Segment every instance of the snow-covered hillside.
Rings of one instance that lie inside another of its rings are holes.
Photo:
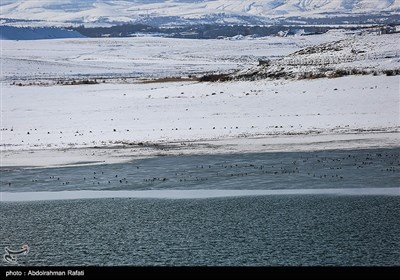
[[[177,23],[183,20],[200,20],[210,23],[232,23],[245,22],[266,23],[268,18],[300,16],[301,17],[312,17],[325,16],[329,14],[340,15],[352,13],[357,14],[375,14],[383,12],[392,12],[396,14],[400,8],[400,0],[228,0],[135,0],[87,0],[83,1],[75,0],[2,0],[1,5],[1,17],[8,19],[33,20],[55,24],[90,23],[154,22],[165,23]]]
[[[337,40],[312,46],[302,49],[282,58],[265,62],[261,65],[237,73],[233,76],[240,79],[287,78],[298,78],[303,79],[329,77],[334,77],[358,74],[371,74],[378,75],[382,73],[389,75],[397,75],[400,71],[399,65],[400,59],[400,51],[398,43],[400,40],[400,33],[382,35],[370,34],[362,34],[344,37]],[[327,36],[330,34],[341,33],[342,32],[328,32]]]

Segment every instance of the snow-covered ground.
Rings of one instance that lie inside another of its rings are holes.
[[[328,139],[313,138],[314,142],[329,142],[338,140],[336,144],[324,144],[318,148],[337,147],[340,141],[336,134],[355,134],[348,139],[355,147],[363,146],[360,134],[372,132],[397,132],[399,124],[399,78],[382,76],[352,76],[340,78],[292,81],[274,81],[207,83],[188,83],[112,84],[36,87],[18,87],[6,85],[2,87],[2,135],[3,165],[21,165],[15,159],[19,154],[27,165],[26,156],[21,150],[43,153],[45,149],[56,149],[102,147],[128,147],[124,151],[131,155],[141,155],[140,148],[153,150],[153,155],[169,151],[168,144],[174,142],[180,145],[169,150],[175,150],[181,146],[183,150],[194,141],[212,144],[213,140],[226,141],[213,144],[222,146],[222,151],[240,151],[251,150],[252,141],[248,138],[268,137],[255,146],[256,151],[268,151],[272,139],[280,136],[292,137],[289,143],[298,141],[299,136],[304,144],[311,141],[305,135],[329,134]],[[373,146],[398,145],[398,133],[391,133],[377,140],[363,139]],[[94,152],[92,160],[105,159],[104,150],[99,149]],[[30,156],[32,161],[45,161],[40,157]],[[202,151],[195,144],[190,152]],[[89,161],[91,153],[85,150]],[[215,151],[211,144],[208,150]],[[243,139],[239,144],[236,139]]]
[[[400,72],[400,51],[399,47],[400,34],[377,35],[373,34],[360,35],[342,30],[333,30],[324,34],[311,36],[302,36],[251,38],[247,37],[237,40],[199,40],[146,37],[122,38],[38,40],[34,41],[9,41],[0,40],[2,53],[0,57],[2,68],[1,81],[25,85],[34,84],[53,84],[70,80],[98,79],[98,81],[127,83],[142,78],[187,77],[191,75],[199,76],[209,73],[230,73],[238,71],[237,75],[273,76],[280,73],[284,76],[297,77],[308,73],[323,74],[329,76],[337,70],[379,72],[396,69]],[[272,60],[272,65],[258,67],[258,60]]]
[[[200,40],[145,37],[125,38],[79,39],[69,39],[26,41],[0,41],[2,53],[0,57],[2,65],[2,74],[1,79],[10,81],[23,80],[54,79],[96,77],[156,77],[177,76],[210,72],[228,72],[257,65],[259,58],[275,58],[284,56],[308,46],[341,39],[347,36],[342,32],[329,32],[331,33],[316,36],[294,37],[268,37],[255,39],[233,40]]]
[[[228,40],[185,40],[158,38],[41,40],[31,42],[1,41],[2,80],[1,85],[1,161],[3,166],[29,165],[44,166],[82,162],[114,162],[140,157],[164,154],[250,152],[399,146],[399,76],[370,75],[320,79],[286,80],[233,81],[224,83],[170,82],[141,83],[134,79],[128,83],[118,79],[122,76],[141,78],[177,76],[205,72],[230,71],[256,64],[258,57],[277,58],[311,45],[335,41],[352,36],[339,32],[332,32],[319,36],[315,36],[232,41]],[[78,77],[98,77],[103,76],[115,78],[106,82],[92,85],[56,85],[48,81]],[[370,68],[379,65],[385,58],[368,61]],[[37,81],[43,82],[46,86],[28,85]],[[25,79],[24,86],[12,85]],[[393,66],[396,58],[390,58]],[[383,36],[390,47],[389,39]]]
[[[23,192],[19,193],[1,192],[0,201],[33,201],[56,200],[83,199],[106,198],[136,198],[181,199],[217,198],[220,197],[230,197],[282,195],[339,195],[343,196],[354,195],[358,196],[363,195],[400,196],[399,188],[346,188],[342,189],[295,189],[273,190],[163,190],[133,191],[92,191],[88,190],[80,191],[37,192]]]
[[[270,61],[267,65],[256,66],[252,68],[243,70],[234,75],[238,77],[243,76],[252,78],[273,77],[300,78],[333,77],[342,76],[352,74],[373,74],[377,75],[389,72],[394,74],[395,72],[400,73],[400,33],[386,34],[382,35],[372,34],[355,34],[343,37],[339,40],[314,45],[295,52],[282,58]],[[338,35],[343,33],[339,32],[329,32],[326,36],[334,34]]]

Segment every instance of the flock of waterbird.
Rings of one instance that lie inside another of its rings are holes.
[[[137,189],[192,186],[197,184],[205,186],[209,184],[218,183],[222,188],[225,183],[229,183],[235,180],[251,183],[255,181],[262,185],[263,181],[271,183],[276,182],[294,184],[298,181],[307,182],[311,185],[321,183],[344,184],[355,179],[361,182],[369,176],[379,179],[399,180],[400,164],[400,150],[396,149],[371,151],[369,150],[354,152],[339,151],[333,152],[283,153],[281,158],[277,153],[270,153],[258,154],[252,161],[251,157],[242,160],[239,155],[232,155],[231,161],[228,155],[222,156],[192,156],[190,163],[179,162],[179,157],[175,157],[176,163],[162,162],[164,157],[156,158],[119,165],[100,165],[43,169],[39,174],[29,177],[32,187],[49,186],[61,190],[73,187],[83,189]],[[17,191],[19,185],[28,183],[19,175],[18,179],[7,178],[7,172],[2,171],[2,185]],[[74,172],[78,168],[80,172]]]

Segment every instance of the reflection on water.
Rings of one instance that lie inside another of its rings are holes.
[[[30,254],[19,259],[21,265],[246,265],[400,265],[400,196],[291,196],[276,196],[178,200],[136,199],[108,199],[4,203],[0,204],[1,241],[0,248],[25,243],[30,245]]]

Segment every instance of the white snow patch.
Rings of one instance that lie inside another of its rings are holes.
[[[84,199],[125,198],[141,198],[164,199],[199,199],[212,198],[231,197],[254,196],[296,195],[363,195],[377,195],[400,196],[400,188],[342,188],[340,189],[291,189],[269,190],[180,190],[157,190],[135,191],[90,191],[86,190],[78,191],[40,192],[19,192],[14,193],[8,192],[4,192],[0,193],[0,202],[32,201],[59,200]]]

